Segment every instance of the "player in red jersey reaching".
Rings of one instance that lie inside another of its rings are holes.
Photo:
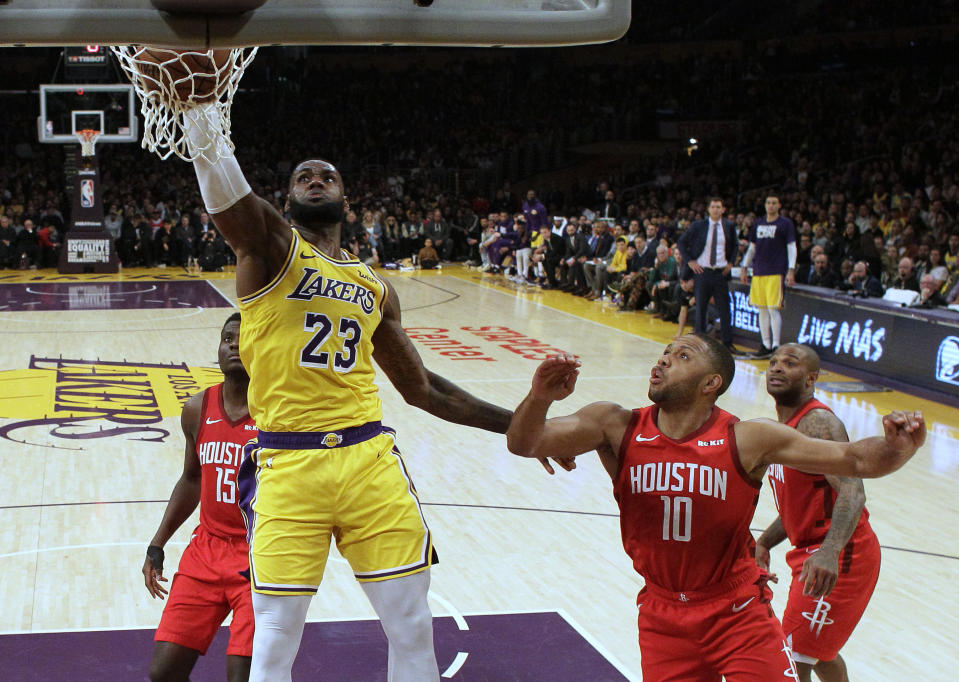
[[[164,598],[163,546],[200,504],[200,522],[181,558],[155,638],[156,642],[149,672],[151,680],[187,680],[199,656],[205,654],[221,623],[232,610],[233,616],[227,653],[227,677],[230,682],[245,682],[249,677],[254,625],[250,583],[241,573],[249,568],[245,527],[237,503],[235,479],[244,444],[258,433],[247,409],[248,376],[239,356],[240,313],[229,316],[221,331],[218,358],[225,381],[193,396],[185,405],[180,419],[186,445],[183,471],[174,488],[160,525],[150,543],[142,570],[147,590],[155,597]]]
[[[567,459],[596,449],[611,479],[619,506],[624,547],[646,584],[639,597],[639,641],[645,680],[727,681],[797,679],[781,625],[772,613],[764,577],[754,559],[754,542],[749,529],[766,469],[771,463],[840,476],[873,477],[888,474],[902,466],[925,440],[925,425],[919,412],[895,412],[883,418],[884,435],[849,443],[811,439],[794,429],[767,420],[741,421],[714,405],[732,381],[736,365],[729,351],[717,340],[696,334],[674,338],[652,369],[648,396],[654,404],[634,411],[609,402],[595,402],[570,415],[546,420],[550,404],[572,394],[581,363],[569,355],[544,360],[534,374],[531,391],[515,411],[507,436],[510,451],[523,456]]]
[[[868,521],[863,483],[857,478],[808,474],[789,467],[774,464],[768,468],[768,477],[780,515],[758,539],[755,554],[759,567],[769,569],[769,549],[788,538],[793,548],[785,557],[792,572],[792,581],[782,623],[798,669],[800,680],[810,682],[812,670],[825,682],[844,682],[848,679],[845,663],[839,653],[863,614],[877,582],[880,568],[880,545]],[[810,347],[798,344],[785,344],[772,355],[766,377],[767,392],[775,399],[779,422],[796,429],[810,437],[838,441],[848,441],[845,427],[829,408],[813,397],[819,370],[819,358]]]

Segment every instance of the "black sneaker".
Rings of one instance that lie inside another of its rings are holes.
[[[750,356],[755,359],[764,359],[769,358],[773,354],[773,350],[766,347],[765,345],[761,344],[760,348],[754,353]]]

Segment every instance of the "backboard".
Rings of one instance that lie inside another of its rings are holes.
[[[607,42],[621,37],[629,26],[631,0],[435,0],[427,7],[417,6],[413,0],[248,0],[233,3],[222,0],[10,0],[0,4],[0,45],[53,46],[95,44],[142,44],[193,49],[271,45],[384,45],[509,46],[555,46]],[[230,7],[253,7],[242,13],[229,12]]]
[[[139,135],[133,86],[128,84],[44,84],[39,86],[40,102],[40,114],[38,118],[38,138],[40,142],[54,144],[77,144],[76,130],[91,129],[102,131],[98,142],[139,142]]]

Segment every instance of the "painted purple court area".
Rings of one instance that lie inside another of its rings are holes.
[[[627,679],[557,612],[512,614],[466,616],[467,630],[461,630],[449,616],[433,620],[437,657],[441,673],[467,656],[451,679],[466,682],[548,681],[553,682],[601,682]],[[153,630],[104,631],[0,635],[1,678],[26,681],[81,680],[146,680],[153,644]],[[307,623],[293,671],[293,680],[372,681],[386,679],[387,641],[377,621]],[[200,658],[190,679],[199,682],[225,679],[225,652],[228,630],[222,627],[206,655]]]
[[[0,284],[0,312],[41,310],[46,311],[167,308],[171,309],[232,307],[231,302],[207,281],[138,281],[134,282],[92,282],[22,283]]]

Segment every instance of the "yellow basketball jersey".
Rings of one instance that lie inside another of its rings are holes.
[[[262,289],[239,300],[241,313],[240,356],[250,376],[248,398],[250,414],[261,431],[282,432],[330,431],[381,420],[381,404],[374,381],[375,373],[372,361],[372,334],[381,320],[387,287],[366,265],[343,253],[343,260],[330,258],[305,240],[295,229],[285,264],[278,275]]]

